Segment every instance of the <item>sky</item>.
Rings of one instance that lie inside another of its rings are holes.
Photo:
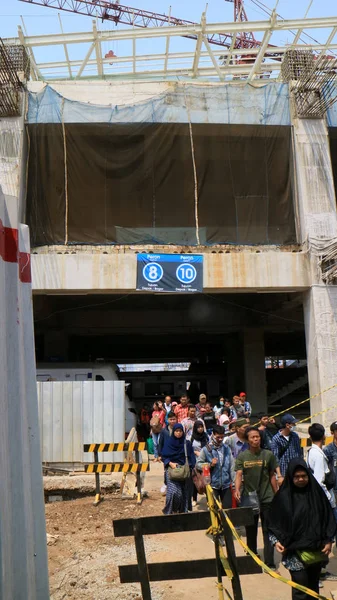
[[[0,37],[17,37],[17,28],[21,21],[22,14],[27,35],[35,35],[61,32],[58,13],[61,15],[64,32],[88,31],[92,29],[92,20],[87,16],[73,15],[47,7],[37,6],[16,0],[0,0]],[[337,16],[337,0],[278,0],[277,13],[286,19],[303,18],[310,5],[308,17]],[[206,6],[205,0],[171,0],[171,15],[192,21],[200,22],[200,17]],[[233,20],[233,3],[225,0],[208,0],[207,11],[207,23],[224,22],[229,22]],[[130,6],[167,14],[169,9],[169,0],[130,0]],[[140,40],[137,44],[137,53],[165,52],[165,38],[157,39]],[[36,49],[36,58],[38,62],[47,61],[64,60],[63,47]],[[264,20],[268,18],[266,13],[258,4],[262,4],[262,0],[245,0],[245,7],[249,20]],[[131,55],[131,48],[128,47],[129,41],[111,41],[103,43],[103,53],[113,50],[117,56]],[[171,51],[176,52],[194,50],[196,42],[180,37],[173,37],[171,44]],[[290,32],[283,31],[274,35],[270,43],[283,45],[292,42],[293,36]],[[86,47],[74,44],[69,47],[70,59],[75,60],[85,55]],[[310,35],[322,42],[326,40],[330,30],[320,31],[312,30]],[[107,30],[116,26],[106,21],[98,21],[99,30]],[[263,5],[270,10],[275,7],[277,0],[263,0]],[[128,0],[121,0],[120,4],[128,4]],[[262,39],[262,34],[256,33],[257,39]],[[127,28],[119,23],[118,28]]]

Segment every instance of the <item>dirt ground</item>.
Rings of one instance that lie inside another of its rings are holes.
[[[142,502],[142,506],[137,506],[134,500],[122,500],[118,493],[105,493],[104,500],[98,507],[93,507],[93,496],[60,502],[46,503],[46,520],[49,543],[48,548],[49,560],[50,594],[52,600],[141,600],[140,586],[136,584],[120,584],[118,576],[118,565],[136,563],[136,558],[132,538],[113,538],[112,520],[118,519],[161,514],[164,500],[159,491],[162,483],[162,465],[154,464],[146,478],[146,489],[150,496]],[[205,537],[205,532],[199,532],[146,536],[145,541],[148,562],[200,559],[214,556],[214,546],[211,540]],[[153,600],[192,600],[196,597],[209,600],[218,600],[215,578],[188,581],[152,583],[151,587]],[[241,577],[244,600],[291,600],[291,588],[263,574]],[[337,590],[337,581],[325,583],[320,593],[331,599],[330,591]],[[337,560],[333,557],[328,568],[332,572],[337,573]],[[205,510],[206,506],[204,497],[196,510]],[[288,573],[281,565],[280,572],[288,578]],[[231,583],[224,579],[227,588],[231,593]],[[237,554],[243,554],[235,541]],[[114,474],[113,478],[120,481],[120,476]]]

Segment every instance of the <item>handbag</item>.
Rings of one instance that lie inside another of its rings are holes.
[[[305,566],[309,566],[317,563],[326,561],[327,557],[320,551],[313,551],[297,550],[297,554],[298,556]]]
[[[240,508],[252,508],[253,510],[254,515],[259,515],[260,511],[260,503],[257,491],[251,491],[253,492],[249,492],[242,495],[240,503]]]
[[[240,508],[252,508],[254,515],[259,515],[260,511],[260,502],[258,494],[260,490],[261,482],[263,473],[264,465],[264,460],[262,455],[263,462],[258,482],[257,490],[250,492],[243,493],[241,499],[240,504]]]
[[[205,479],[203,474],[195,468],[192,471],[192,479],[195,486],[199,494],[201,495],[206,493],[206,484]]]
[[[181,466],[182,465],[179,465],[174,468],[173,468],[169,466],[168,469],[168,475],[170,479],[170,480],[177,481],[183,481],[189,478],[190,474],[190,470],[187,453],[186,442],[184,443],[185,457],[185,464]]]

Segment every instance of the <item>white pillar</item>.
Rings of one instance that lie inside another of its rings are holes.
[[[321,119],[293,119],[295,164],[296,168],[297,194],[296,211],[298,238],[299,242],[309,241],[315,239],[322,241],[327,241],[337,237],[337,223],[336,202],[330,151],[328,133],[325,121]]]
[[[304,308],[307,354],[310,396],[316,394],[337,383],[337,286],[313,285],[311,290],[304,294]],[[337,404],[337,387],[330,391],[322,394],[310,402],[310,414],[314,414]],[[337,407],[326,412],[322,415],[313,418],[311,422],[319,422],[328,427],[332,421],[337,420]]]
[[[297,187],[296,208],[298,240],[302,242],[307,241],[312,254],[312,284],[310,290],[304,294],[304,313],[310,396],[318,393],[332,385],[337,384],[337,287],[326,284],[322,281],[317,257],[313,252],[313,242],[322,248],[333,240],[337,241],[337,224],[336,201],[327,126],[323,119],[294,119],[294,146]],[[337,388],[330,392],[322,394],[312,401],[310,407],[310,415],[337,404]],[[337,416],[337,408],[313,419],[328,426]]]
[[[251,329],[245,329],[243,338],[244,342],[244,358],[245,380],[245,391],[248,399],[252,406],[253,413],[258,413],[267,409],[267,394],[265,368],[265,358],[264,331],[260,328],[253,328]]]

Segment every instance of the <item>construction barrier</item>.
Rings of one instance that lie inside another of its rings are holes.
[[[236,557],[232,533],[228,525],[221,523],[220,514],[215,504],[212,490],[208,485],[207,495],[210,511],[138,518],[134,519],[125,519],[113,521],[114,537],[134,536],[137,559],[137,564],[119,566],[119,575],[121,583],[129,583],[140,582],[143,600],[152,600],[150,581],[162,581],[196,579],[211,577],[217,577],[218,600],[224,600],[224,591],[227,598],[231,598],[229,592],[223,588],[222,577],[227,576],[232,585],[235,600],[243,600],[240,582],[240,575],[253,574],[261,574],[262,570],[249,555]],[[147,563],[143,536],[181,532],[187,532],[207,529],[207,534],[214,541],[215,558],[194,560],[184,560],[172,562]],[[252,508],[240,508],[228,510],[232,522],[238,527],[252,524],[254,518]],[[225,554],[223,544],[226,544],[227,556]]]
[[[125,442],[113,443],[98,443],[86,444],[82,447],[85,453],[93,452],[94,456],[94,462],[85,464],[84,467],[86,473],[95,473],[96,488],[94,506],[97,506],[101,500],[100,481],[100,473],[115,473],[120,472],[124,474],[129,472],[136,474],[137,498],[137,503],[141,504],[142,500],[141,485],[141,479],[140,474],[150,470],[149,462],[142,463],[140,451],[146,451],[146,442]],[[128,453],[125,462],[99,462],[98,453],[110,452],[121,451]],[[135,461],[133,461],[132,453],[134,452],[135,456]]]
[[[85,464],[85,473],[115,473],[120,472],[125,473],[132,472],[130,473],[144,472],[149,471],[150,467],[149,463],[136,464],[118,463],[95,463],[91,464]]]
[[[84,452],[121,452],[146,451],[146,442],[131,442],[129,443],[123,442],[119,443],[115,443],[105,444],[107,443],[99,444],[84,444]]]
[[[300,439],[301,447],[304,448],[311,447],[312,445],[312,443],[311,438],[302,438]],[[327,445],[333,441],[333,437],[331,436],[325,438],[325,444],[323,445]]]
[[[1,475],[0,498],[0,600],[28,599],[47,600],[49,596],[46,535],[44,510],[37,399],[30,265],[29,228],[18,223],[18,207],[16,199],[12,196],[5,197],[0,186],[0,471]]]

